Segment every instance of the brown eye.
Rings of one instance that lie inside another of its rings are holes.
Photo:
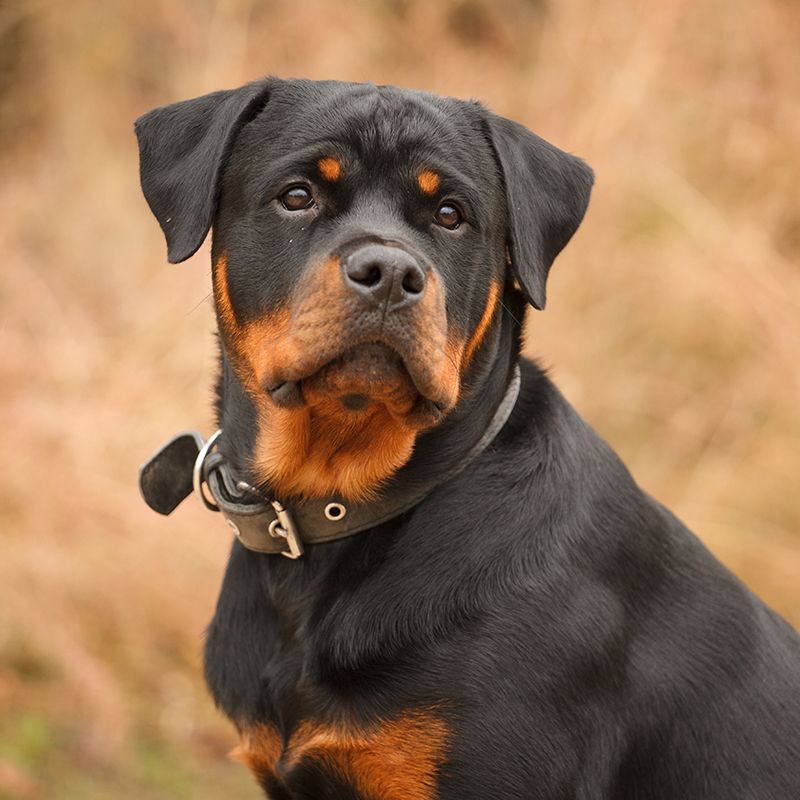
[[[279,198],[281,203],[286,210],[293,211],[300,211],[311,207],[315,205],[313,197],[310,191],[305,186],[296,186],[288,189]]]
[[[449,230],[454,230],[459,227],[463,219],[461,211],[452,203],[443,203],[438,209],[434,217],[436,222],[443,227]]]

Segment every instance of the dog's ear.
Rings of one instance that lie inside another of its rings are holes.
[[[143,193],[166,238],[169,262],[176,263],[185,260],[197,251],[210,229],[217,202],[220,172],[237,133],[243,125],[262,109],[276,80],[266,79],[233,90],[216,92],[193,99],[154,109],[140,117],[135,124],[140,154],[140,177]]]
[[[578,228],[587,208],[593,182],[593,172],[583,161],[556,148],[535,135],[522,125],[490,113],[488,123],[491,140],[503,171],[509,222],[509,239],[507,244],[515,276],[528,302],[538,309],[544,309],[546,280],[552,262]]]

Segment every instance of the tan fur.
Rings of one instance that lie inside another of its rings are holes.
[[[475,352],[483,340],[486,333],[490,326],[499,302],[500,292],[500,287],[496,280],[491,282],[486,307],[472,336],[464,349],[463,360],[463,367],[466,368]]]
[[[341,723],[303,722],[292,735],[284,748],[276,728],[268,723],[243,729],[238,746],[232,755],[247,765],[261,781],[268,780],[283,771],[289,771],[305,759],[312,759],[320,762],[342,782],[351,786],[361,795],[389,800],[435,800],[436,773],[445,760],[446,751],[452,736],[447,726],[438,716],[435,709],[420,708],[406,711],[388,720],[381,720],[367,727]]]
[[[333,182],[338,180],[341,176],[343,172],[343,167],[341,161],[333,157],[324,157],[318,160],[318,167],[320,172],[324,179]]]
[[[419,174],[417,178],[417,182],[421,192],[429,196],[434,194],[438,189],[440,182],[440,178],[438,174],[428,169],[423,169]]]

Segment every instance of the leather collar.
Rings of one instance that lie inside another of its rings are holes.
[[[214,449],[223,432],[219,429],[207,442],[200,432],[192,430],[178,434],[166,443],[141,466],[139,474],[140,491],[147,504],[159,513],[170,514],[193,489],[207,508],[222,513],[231,529],[246,548],[263,553],[279,553],[291,558],[299,558],[306,545],[345,538],[387,521],[414,507],[435,488],[459,473],[491,443],[509,418],[518,397],[520,385],[520,372],[518,364],[505,394],[482,437],[454,467],[423,485],[414,486],[412,490],[395,484],[387,487],[378,499],[362,503],[352,503],[336,495],[300,503],[288,508],[238,479],[224,457]]]

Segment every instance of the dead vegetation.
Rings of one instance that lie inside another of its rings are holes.
[[[249,777],[225,760],[234,738],[211,706],[198,679],[202,631],[211,614],[229,543],[226,528],[191,500],[170,519],[159,518],[141,503],[135,485],[137,464],[169,435],[188,426],[211,432],[210,389],[214,358],[206,250],[182,266],[166,266],[163,242],[138,190],[133,118],[153,106],[271,74],[392,83],[480,100],[589,162],[598,174],[587,221],[553,269],[547,312],[530,315],[528,351],[546,363],[570,399],[622,455],[641,484],[689,523],[717,554],[797,627],[800,617],[800,6],[785,0],[608,0],[446,0],[353,0],[291,4],[268,0],[74,0],[69,3],[18,0],[0,6],[0,435],[0,798],[258,797]]]

